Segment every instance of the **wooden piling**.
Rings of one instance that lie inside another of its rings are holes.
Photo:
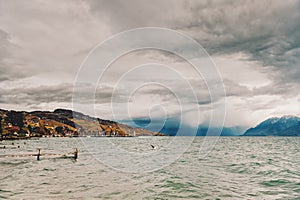
[[[78,150],[79,149],[75,148],[74,153],[74,159],[77,160],[78,156]]]
[[[39,147],[38,150],[37,159],[39,162],[40,159],[40,154],[41,156],[40,152],[41,150]]]

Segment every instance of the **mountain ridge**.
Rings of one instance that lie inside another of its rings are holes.
[[[248,129],[243,135],[244,136],[300,136],[300,117],[291,115],[285,115],[281,117],[275,117],[269,118],[263,121],[256,126]]]

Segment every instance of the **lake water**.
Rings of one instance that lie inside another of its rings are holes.
[[[36,148],[42,148],[41,153],[63,153],[72,152],[74,147],[78,147],[79,151],[78,160],[57,156],[41,156],[40,162],[34,157],[0,158],[0,198],[7,199],[300,199],[300,137],[220,137],[211,152],[204,157],[200,155],[199,150],[205,138],[197,136],[181,156],[168,160],[168,155],[164,155],[166,145],[172,141],[173,137],[143,137],[139,138],[42,138],[38,140],[16,141],[0,141],[0,155],[37,153]],[[120,153],[121,157],[117,157],[119,152],[127,153],[128,157]],[[180,141],[190,140],[181,136]],[[149,145],[155,145],[155,150]],[[182,146],[189,143],[182,142]],[[176,143],[179,149],[180,143]],[[140,169],[146,169],[144,173]],[[172,162],[167,164],[163,161]]]

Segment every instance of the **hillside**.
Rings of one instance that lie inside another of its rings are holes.
[[[244,136],[300,136],[300,118],[296,116],[285,116],[278,118],[279,117],[270,118],[264,121],[255,127],[253,128],[248,129],[244,134]]]
[[[35,137],[67,137],[90,136],[97,136],[110,137],[108,136],[122,137],[146,135],[161,135],[163,134],[156,133],[139,128],[132,127],[112,121],[91,117],[87,115],[69,110],[63,109],[57,109],[52,112],[48,111],[32,111],[34,112],[0,110],[0,139],[15,139]]]

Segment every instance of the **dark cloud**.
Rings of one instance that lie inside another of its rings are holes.
[[[299,62],[300,64],[300,14],[299,10],[300,6],[300,1],[284,1],[286,2],[268,0],[264,1],[257,0],[235,1],[198,1],[194,0],[180,1],[175,3],[167,1],[155,1],[150,5],[144,1],[137,0],[126,1],[115,0],[111,1],[90,1],[90,8],[92,12],[99,16],[101,16],[110,23],[116,32],[133,28],[147,26],[161,26],[175,29],[194,37],[211,54],[229,54],[238,52],[242,52],[248,55],[249,59],[261,62],[263,66],[271,66],[274,71],[279,73],[274,77],[274,81],[279,83],[291,82],[297,84],[299,83],[300,71]]]
[[[48,86],[50,85],[41,85],[37,83],[35,87],[27,87],[27,86],[8,89],[1,88],[0,102],[4,104],[20,104],[28,106],[29,105],[35,105],[45,103],[71,103],[73,98],[75,94],[80,94],[80,96],[76,96],[78,101],[83,104],[92,103],[109,103],[111,100],[113,88],[108,86],[102,87],[98,87],[93,97],[95,98],[89,98],[92,96],[87,92],[95,90],[92,85],[77,85],[77,93],[74,93],[74,89],[75,89],[73,84],[63,84]],[[115,101],[120,99],[122,95],[115,94],[114,98]]]
[[[194,37],[212,54],[228,54],[236,52],[243,52],[249,55],[249,58],[255,61],[259,61],[265,66],[271,66],[277,75],[273,80],[277,83],[291,82],[299,85],[300,69],[299,65],[300,61],[299,57],[300,53],[300,14],[299,9],[300,5],[300,1],[290,1],[286,2],[274,1],[211,1],[204,3],[197,3],[194,1],[188,1],[192,15],[187,21],[178,25],[178,29],[185,31]]]
[[[267,0],[247,0],[243,1],[227,0],[220,0],[200,1],[196,0],[168,1],[154,0],[150,2],[143,0],[130,0],[126,1],[118,0],[89,0],[76,2],[71,1],[49,2],[0,2],[0,89],[0,103],[13,105],[36,106],[47,103],[68,103],[72,101],[72,95],[73,87],[71,78],[86,55],[91,48],[111,35],[133,28],[148,26],[154,26],[170,28],[190,36],[197,41],[212,55],[218,57],[227,56],[240,61],[242,72],[244,65],[240,57],[233,57],[238,54],[243,54],[247,62],[257,63],[255,71],[261,71],[270,77],[269,85],[260,86],[261,80],[257,80],[257,88],[240,82],[234,77],[241,73],[235,73],[236,68],[229,69],[231,75],[224,80],[227,97],[237,100],[247,99],[246,103],[240,106],[255,110],[264,109],[276,106],[276,98],[285,99],[299,97],[300,77],[300,0],[277,1]],[[209,92],[204,82],[191,81],[197,94],[198,101],[194,101],[186,86],[175,80],[164,80],[174,87],[174,91],[184,98],[184,103],[197,104],[204,107],[212,104]],[[113,87],[98,87],[95,96],[96,103],[103,104],[112,102],[121,103],[128,101],[126,90],[128,82],[124,81],[124,91],[120,90],[112,96]],[[136,52],[136,56],[148,54],[147,61],[152,59],[162,63],[165,59],[172,63],[181,64],[186,61],[168,52],[148,50],[144,52]],[[149,88],[138,95],[156,95],[160,101],[174,103],[174,95],[165,89],[159,88]],[[82,103],[91,103],[91,96],[85,92],[92,86],[86,85],[79,88],[82,94],[78,99]],[[107,75],[107,79],[116,80],[123,71],[119,69]],[[143,75],[130,78],[131,84],[138,84],[147,78]],[[255,97],[265,96],[277,97],[272,100],[256,102]],[[181,48],[193,55],[194,50],[188,48],[182,44]],[[210,81],[210,89],[219,89]],[[43,81],[46,76],[51,80]],[[221,100],[220,95],[214,101]],[[53,74],[57,75],[54,81]],[[255,84],[255,80],[250,83]],[[190,72],[188,68],[184,69]]]
[[[1,88],[0,101],[1,103],[6,104],[14,104],[27,105],[25,106],[31,105],[35,105],[44,103],[57,102],[71,102],[72,98],[72,85],[66,84],[60,84],[62,85],[48,86],[41,86],[26,88],[28,87],[20,87],[11,89],[7,89]]]

